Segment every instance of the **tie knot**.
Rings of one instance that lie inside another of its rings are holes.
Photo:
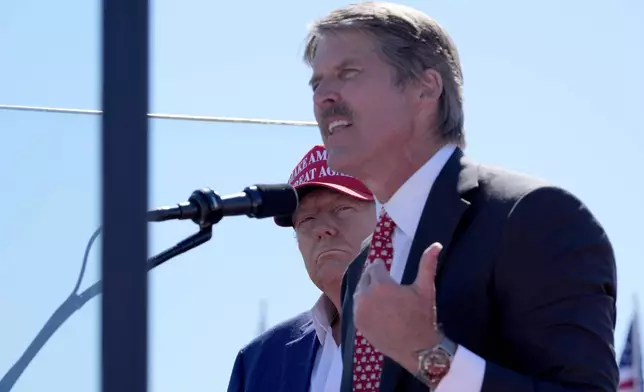
[[[386,211],[383,210],[378,220],[378,221],[374,235],[378,237],[385,238],[391,237],[393,231],[395,226],[395,224],[393,220]]]

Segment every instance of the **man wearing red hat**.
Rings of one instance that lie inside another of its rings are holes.
[[[333,171],[327,166],[327,152],[323,146],[317,144],[307,153],[293,170],[288,181],[297,190],[300,201],[298,208],[292,216],[279,217],[274,220],[279,227],[292,227],[295,231],[299,249],[311,280],[323,293],[312,309],[278,325],[256,338],[239,352],[235,362],[228,388],[229,392],[273,391],[278,392],[323,392],[329,390],[336,391],[340,390],[340,376],[342,372],[342,360],[340,348],[340,297],[342,277],[348,265],[359,253],[362,243],[374,230],[376,221],[374,197],[364,184],[353,177]]]

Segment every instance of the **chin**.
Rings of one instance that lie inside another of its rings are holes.
[[[338,264],[331,267],[329,266],[321,268],[317,271],[316,278],[313,282],[321,289],[324,287],[323,291],[326,291],[326,288],[336,288],[339,290],[342,280],[346,265],[342,264]]]

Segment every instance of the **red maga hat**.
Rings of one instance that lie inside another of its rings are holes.
[[[334,171],[327,166],[327,151],[323,145],[316,145],[308,152],[304,156],[298,164],[293,170],[287,183],[292,186],[297,190],[300,200],[309,190],[321,187],[334,190],[361,200],[370,201],[374,201],[374,196],[362,182],[351,176]],[[292,227],[292,216],[282,216],[274,218],[277,225],[284,227]]]

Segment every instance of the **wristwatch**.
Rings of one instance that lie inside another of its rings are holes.
[[[456,352],[458,345],[447,337],[443,337],[439,344],[432,348],[422,350],[418,352],[418,368],[417,377],[427,385],[429,386],[432,392],[449,371],[452,360]]]

